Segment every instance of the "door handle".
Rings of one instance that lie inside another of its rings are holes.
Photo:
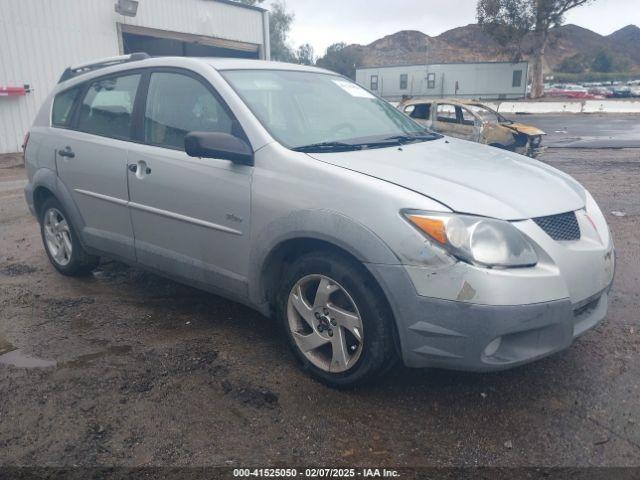
[[[68,146],[63,149],[58,150],[58,155],[62,157],[70,158],[74,158],[75,154],[72,150],[70,146]]]
[[[128,166],[128,170],[133,173],[137,173],[136,174],[140,171],[140,175],[150,175],[152,172],[151,168],[146,165],[146,162],[142,161],[137,164],[129,164]]]

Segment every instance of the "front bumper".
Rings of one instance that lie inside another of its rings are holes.
[[[430,367],[470,371],[494,371],[507,369],[537,360],[567,348],[580,336],[600,323],[605,316],[608,308],[609,287],[575,305],[568,299],[522,305],[486,305],[418,296],[403,267],[369,266],[384,288],[391,288],[394,293],[390,298],[397,322],[399,341],[403,359],[406,366],[419,368]]]
[[[515,226],[528,238],[538,254],[539,262],[535,267],[519,269],[486,269],[459,262],[446,266],[371,266],[372,270],[387,293],[396,320],[400,347],[404,363],[411,367],[433,367],[477,371],[501,370],[533,361],[567,348],[579,336],[596,326],[606,315],[610,288],[615,274],[615,250],[606,225],[602,224],[599,235],[584,214],[578,214],[578,220],[582,234],[580,241],[564,242],[554,241],[532,221],[514,222]]]

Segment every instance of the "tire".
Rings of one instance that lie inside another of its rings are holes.
[[[329,252],[316,252],[302,255],[287,268],[277,301],[276,312],[293,353],[300,361],[303,370],[315,378],[332,387],[345,388],[357,386],[381,376],[395,364],[398,357],[395,346],[394,319],[381,290],[363,266],[347,256]],[[319,299],[318,292],[325,285],[329,294],[328,301],[311,302]],[[305,353],[300,345],[311,346],[324,340],[328,342]],[[353,328],[358,323],[356,316],[360,322],[360,328]],[[335,345],[347,346],[343,350]]]
[[[75,277],[86,276],[98,266],[99,257],[88,254],[84,249],[79,240],[75,229],[60,202],[55,197],[50,197],[45,201],[40,210],[40,224],[41,234],[45,251],[51,263],[57,271],[66,276]]]

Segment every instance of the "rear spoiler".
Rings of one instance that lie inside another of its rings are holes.
[[[138,61],[150,58],[149,54],[140,52],[141,53],[134,53],[127,55],[113,57],[102,59],[98,61],[69,67],[64,71],[58,82],[58,84],[75,77],[95,70],[129,62]]]

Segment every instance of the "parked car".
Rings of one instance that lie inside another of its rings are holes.
[[[630,87],[626,86],[616,86],[612,88],[613,97],[618,98],[628,98],[632,97],[632,92]]]
[[[561,97],[573,99],[590,99],[594,98],[594,95],[590,94],[587,88],[583,87],[579,85],[571,84],[557,84],[552,86],[544,92],[545,96],[554,97]]]
[[[597,97],[608,98],[613,96],[613,94],[612,90],[606,87],[602,86],[596,86],[589,88],[588,93]]]
[[[442,134],[493,146],[533,157],[537,156],[541,149],[542,137],[547,134],[538,128],[508,120],[491,108],[476,101],[468,101],[456,99],[426,99],[414,98],[405,100],[398,105],[399,109],[427,128]]]
[[[531,362],[564,349],[605,317],[614,269],[614,250],[609,228],[594,199],[576,180],[544,164],[509,152],[432,133],[384,101],[342,76],[313,67],[244,59],[145,58],[137,56],[71,68],[43,104],[26,141],[26,202],[39,221],[45,250],[53,266],[63,275],[78,276],[90,273],[105,255],[235,300],[276,318],[305,371],[333,386],[349,386],[377,377],[400,359],[409,367],[434,367],[491,372]]]

